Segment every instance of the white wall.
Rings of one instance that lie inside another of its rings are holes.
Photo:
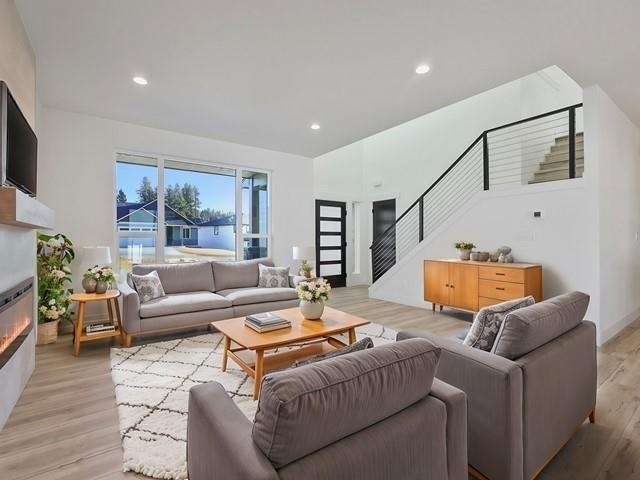
[[[0,79],[5,81],[30,124],[35,127],[35,58],[18,13],[12,0],[0,0]],[[0,225],[0,269],[0,292],[10,288],[27,278],[35,275],[35,232],[6,225]],[[28,380],[35,366],[35,328],[10,360],[0,371],[0,428],[1,430]]]
[[[597,173],[591,179],[597,191],[598,205],[596,212],[599,270],[598,275],[600,295],[600,322],[598,332],[600,342],[605,342],[627,325],[640,316],[640,259],[638,255],[640,228],[640,131],[600,87],[594,86],[584,90],[585,104],[590,106],[589,110],[585,110],[585,122],[588,128],[584,154],[597,159]]]
[[[115,246],[115,151],[120,150],[160,154],[183,158],[268,170],[272,171],[272,251],[275,262],[284,265],[291,264],[291,246],[301,244],[313,244],[313,200],[309,192],[313,169],[311,160],[304,157],[156,129],[43,107],[41,121],[39,179],[40,199],[56,211],[56,230],[69,236],[78,249],[84,246],[107,245]]]
[[[581,102],[582,89],[558,67],[550,67],[539,72],[506,84],[382,132],[314,159],[314,188],[316,199],[362,201],[363,220],[361,228],[361,261],[364,270],[363,274],[347,279],[351,283],[370,283],[369,247],[372,241],[371,218],[371,201],[396,197],[397,217],[486,129]],[[347,262],[353,262],[352,247],[347,247]]]
[[[580,290],[593,295],[597,290],[594,274],[597,258],[593,254],[591,213],[583,207],[589,193],[582,179],[522,187],[516,190],[497,192],[479,192],[467,205],[436,232],[424,240],[412,254],[406,257],[380,280],[370,287],[371,297],[427,308],[423,298],[423,282],[422,261],[427,258],[453,258],[457,255],[452,243],[464,239],[476,244],[478,250],[491,251],[504,244],[512,247],[515,261],[539,263],[543,264],[543,296],[548,297],[574,290]],[[544,217],[537,219],[533,217],[533,210],[541,210]],[[591,309],[588,314],[595,321],[598,311]]]

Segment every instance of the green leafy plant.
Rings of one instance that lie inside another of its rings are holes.
[[[62,234],[49,235],[45,234],[38,234],[36,254],[37,258],[38,292],[38,323],[52,322],[62,319],[71,320],[70,310],[71,298],[72,291],[68,286],[71,282],[71,275],[70,264],[76,256],[73,248],[73,244],[69,238]]]
[[[471,250],[477,246],[470,242],[466,242],[462,241],[463,242],[456,242],[455,244],[455,248],[461,250]]]

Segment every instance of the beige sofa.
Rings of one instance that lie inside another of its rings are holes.
[[[463,392],[434,378],[440,350],[427,340],[416,339],[384,345],[264,376],[255,421],[248,420],[218,382],[209,382],[190,389],[187,436],[187,460],[189,480],[349,480],[356,479],[379,480],[467,480],[467,458],[466,397]]]
[[[467,346],[455,340],[417,332],[399,332],[398,340],[420,337],[426,338],[442,349],[436,377],[464,391],[468,400],[468,456],[473,476],[495,480],[527,480],[535,478],[588,417],[591,422],[595,421],[597,380],[595,324],[583,320],[589,301],[588,295],[578,292],[572,292],[512,312],[504,320],[491,353]]]
[[[159,276],[166,296],[141,304],[138,294],[128,282],[118,285],[122,295],[123,326],[126,346],[131,346],[132,336],[180,329],[208,324],[213,321],[248,315],[255,313],[289,308],[297,306],[299,302],[292,279],[289,287],[277,288],[258,288],[259,264],[273,267],[273,262],[267,258],[229,262],[207,262],[174,264],[134,265],[132,273],[143,275],[155,270]]]

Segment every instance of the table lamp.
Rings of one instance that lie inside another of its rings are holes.
[[[104,266],[111,265],[112,262],[111,257],[110,248],[105,246],[97,246],[95,247],[83,247],[83,249],[81,261],[83,266],[87,267],[100,266]]]

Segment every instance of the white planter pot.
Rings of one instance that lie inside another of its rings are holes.
[[[318,320],[321,318],[324,308],[324,301],[311,302],[304,300],[300,300],[300,309],[301,313],[305,319],[310,320]]]

